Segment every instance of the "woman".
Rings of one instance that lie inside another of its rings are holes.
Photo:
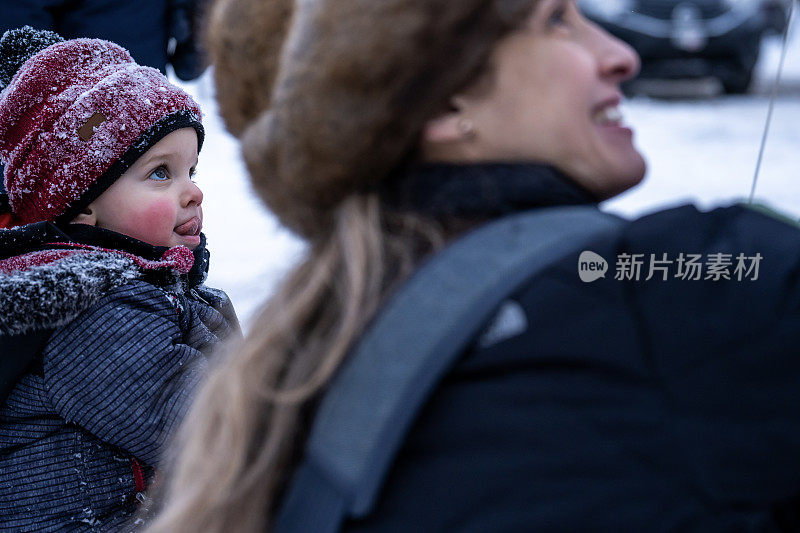
[[[180,457],[168,482],[166,506],[151,531],[257,531],[273,523],[325,387],[391,291],[427,256],[465,231],[512,212],[562,205],[592,205],[636,185],[646,166],[619,114],[620,83],[637,74],[638,60],[633,51],[585,19],[572,0],[325,0],[287,5],[232,1],[218,5],[212,23],[220,102],[232,130],[240,136],[255,187],[279,218],[309,241],[309,254],[268,304],[244,346],[214,372],[189,417],[179,443]],[[704,214],[689,205],[629,222],[593,241],[589,249],[606,258],[672,260],[669,277],[644,266],[639,282],[629,273],[584,284],[575,268],[580,249],[557,259],[510,298],[522,314],[522,328],[478,336],[438,386],[404,442],[372,514],[344,525],[353,530],[761,530],[786,526],[800,494],[799,361],[795,354],[800,335],[796,280],[800,262],[800,231],[769,216],[737,205]],[[761,271],[739,281],[732,266],[725,279],[718,260],[698,281],[685,273],[697,254],[721,260],[739,253],[748,258],[763,256]],[[271,40],[285,40],[279,51],[267,46],[264,27]]]

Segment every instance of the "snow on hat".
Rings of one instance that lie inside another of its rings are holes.
[[[5,165],[5,185],[10,206],[17,223],[44,221],[69,222],[99,196],[145,152],[170,132],[185,127],[194,127],[198,136],[198,152],[204,139],[200,108],[188,94],[173,85],[157,70],[136,64],[128,52],[116,44],[98,39],[65,40],[53,32],[37,30],[27,27],[7,31],[0,40],[0,157]]]
[[[210,51],[214,60],[220,110],[230,130],[239,137],[254,187],[284,224],[310,239],[324,238],[333,226],[335,211],[347,196],[375,189],[414,152],[425,123],[447,108],[449,100],[483,73],[498,41],[521,26],[540,0],[217,0],[209,18]]]

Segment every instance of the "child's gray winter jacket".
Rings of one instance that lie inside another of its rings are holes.
[[[231,304],[224,292],[202,286],[208,260],[203,244],[193,255],[186,248],[156,248],[117,234],[88,227],[59,230],[50,224],[36,228],[0,231],[0,358],[22,359],[28,365],[23,375],[17,378],[0,410],[0,531],[117,531],[137,508],[136,496],[149,485],[171,433],[183,416],[205,368],[207,356],[220,341],[240,330]],[[27,253],[6,257],[22,247]],[[13,243],[6,231],[18,231]]]

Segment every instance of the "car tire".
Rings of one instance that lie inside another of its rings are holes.
[[[725,79],[721,80],[725,94],[737,95],[746,94],[748,91],[752,81],[754,68],[752,67],[744,71],[728,75]]]
[[[731,70],[721,77],[721,81],[725,93],[735,95],[746,94],[750,88],[756,65],[760,56],[761,40],[761,34],[757,33],[744,40],[738,56],[733,61]]]

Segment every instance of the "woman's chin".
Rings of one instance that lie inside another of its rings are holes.
[[[640,152],[634,150],[634,154],[630,163],[628,166],[628,175],[632,184],[628,188],[632,187],[639,184],[643,180],[646,175],[648,167],[645,159]]]
[[[637,152],[622,160],[618,159],[613,165],[609,165],[604,169],[596,172],[589,188],[600,201],[608,200],[638,185],[644,179],[647,169],[647,164],[643,157]]]
[[[612,172],[608,180],[610,185],[609,190],[611,193],[608,197],[615,196],[639,184],[645,177],[647,170],[647,164],[644,158],[636,149],[631,147],[626,153],[620,155],[615,159]]]

